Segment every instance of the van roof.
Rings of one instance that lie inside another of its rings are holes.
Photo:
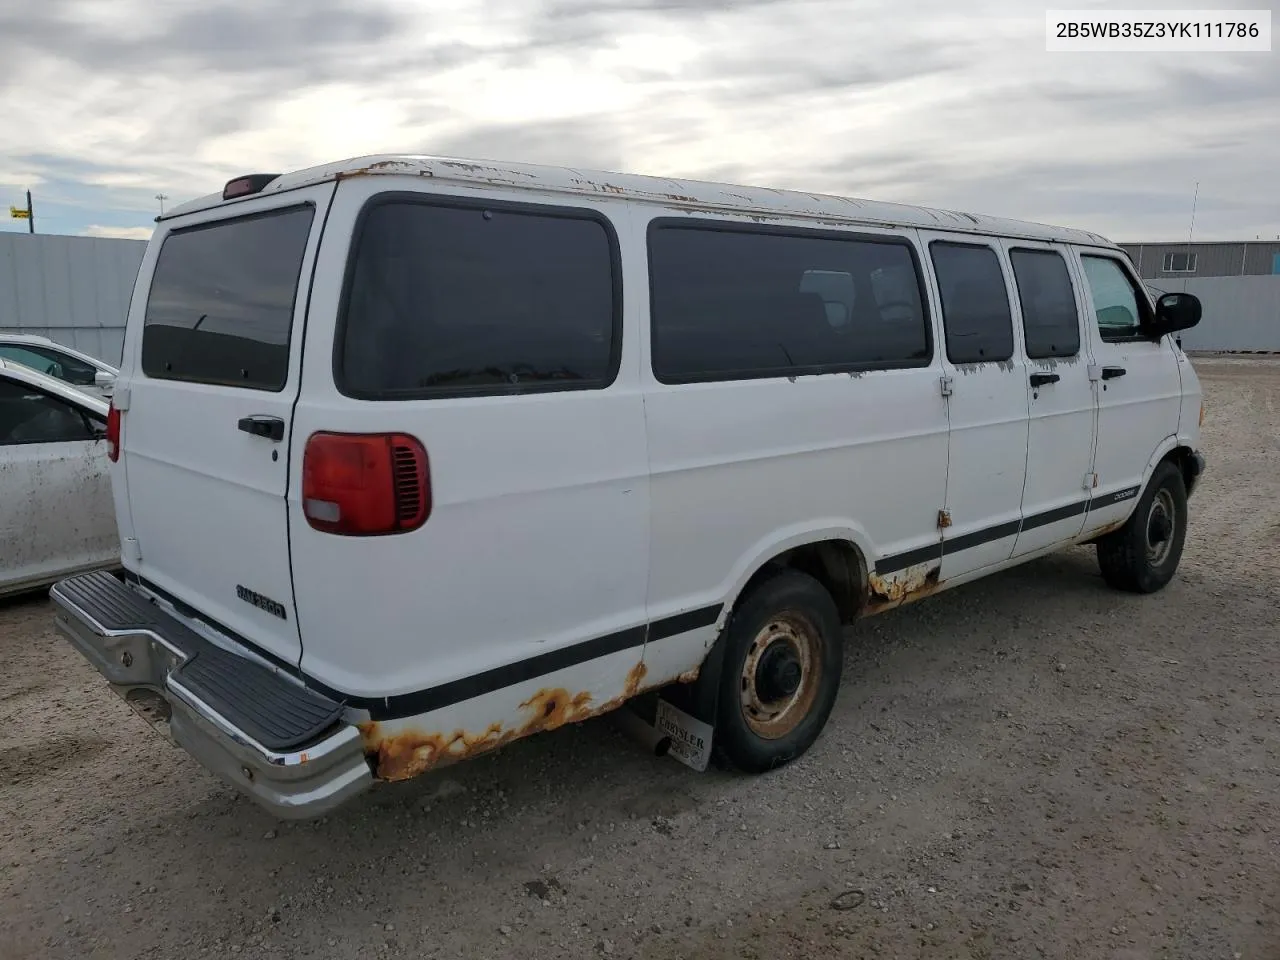
[[[159,219],[166,220],[218,206],[235,204],[253,196],[269,195],[329,181],[364,176],[424,177],[464,187],[513,189],[612,199],[617,198],[681,208],[693,214],[700,211],[767,217],[808,219],[836,224],[930,229],[1111,247],[1117,246],[1100,235],[1081,230],[912,205],[785,190],[549,166],[410,155],[377,155],[360,157],[300,170],[274,178],[260,193],[226,201],[219,192],[176,206]]]

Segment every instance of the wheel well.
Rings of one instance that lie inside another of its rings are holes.
[[[1195,462],[1192,449],[1185,446],[1177,446],[1164,455],[1161,462],[1170,462],[1178,468],[1183,478],[1186,487],[1188,491],[1195,485],[1197,479]]]
[[[853,543],[843,540],[827,540],[799,546],[788,550],[771,559],[759,568],[743,587],[740,596],[744,596],[758,583],[784,568],[795,569],[814,577],[829,591],[835,602],[843,623],[848,624],[854,622],[867,599],[867,569],[865,559]]]

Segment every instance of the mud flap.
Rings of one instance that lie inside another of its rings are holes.
[[[711,759],[713,732],[712,726],[696,718],[665,700],[659,698],[654,726],[656,733],[663,738],[667,746],[665,753],[698,772],[705,771]]]
[[[721,671],[724,657],[726,631],[722,630],[703,662],[696,680],[690,684],[677,684],[664,688],[659,694],[654,726],[669,742],[668,753],[681,762],[700,772],[705,771],[711,759],[717,714]]]

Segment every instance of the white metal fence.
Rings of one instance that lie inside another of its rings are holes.
[[[120,363],[124,328],[133,287],[146,244],[136,240],[11,233],[0,233],[0,330],[44,335],[114,364]]]
[[[1203,316],[1200,325],[1181,333],[1183,349],[1191,351],[1280,351],[1280,275],[1149,280],[1146,285],[1156,296],[1164,292],[1187,292],[1196,295],[1203,304]]]

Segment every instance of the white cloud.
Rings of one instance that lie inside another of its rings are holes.
[[[1087,227],[1124,240],[1184,234],[1193,182],[1201,181],[1197,234],[1205,239],[1280,233],[1273,167],[1280,136],[1280,74],[1267,54],[1046,54],[1042,10],[1014,0],[970,0],[960,15],[952,2],[925,0],[909,6],[865,0],[461,0],[179,0],[154,17],[151,0],[49,0],[0,31],[0,115],[24,136],[0,141],[0,170],[49,177],[63,164],[126,209],[162,191],[175,202],[214,191],[240,172],[286,170],[373,151],[466,152],[484,157],[723,179],[928,204]]]
[[[31,169],[13,168],[0,167],[0,187],[21,190],[34,188],[45,182],[40,174]]]
[[[95,224],[87,227],[81,234],[85,236],[124,239],[149,240],[154,229],[150,227],[124,227],[104,226]]]

